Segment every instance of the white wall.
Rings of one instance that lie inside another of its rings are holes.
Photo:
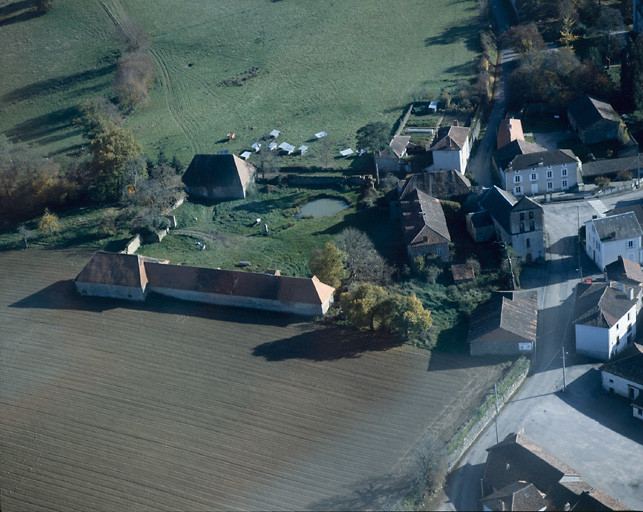
[[[515,195],[524,195],[541,194],[564,191],[571,188],[577,184],[577,163],[564,165],[542,166],[531,169],[522,169],[514,170],[510,168],[505,170],[502,174],[505,189],[511,192]],[[537,185],[537,192],[532,191],[532,184]],[[521,186],[521,191],[516,190],[516,186]],[[565,169],[567,175],[563,176],[563,169]],[[536,178],[532,180],[532,174],[536,174]],[[548,188],[548,183],[552,183],[552,188]],[[515,181],[517,175],[519,178],[519,182]],[[551,172],[551,178],[546,177]],[[567,183],[563,187],[563,181]]]
[[[439,170],[445,170],[454,169],[463,174],[466,167],[466,159],[463,151],[451,150],[434,150],[433,153],[434,167]]]
[[[145,292],[140,288],[126,287],[122,286],[98,284],[88,283],[76,281],[75,284],[77,292],[83,295],[105,297],[139,301],[144,301],[146,297]]]
[[[610,241],[603,241],[602,243],[598,237],[594,223],[590,221],[586,226],[586,251],[589,257],[594,261],[601,271],[612,262],[617,261],[620,256],[640,264],[643,263],[642,255],[643,251],[640,237]],[[632,247],[629,247],[629,242],[632,242]]]
[[[325,314],[329,307],[332,301],[332,297],[325,303],[321,305],[298,303],[294,303],[265,299],[235,296],[220,294],[206,293],[189,290],[179,290],[161,287],[148,287],[148,291],[158,293],[162,295],[189,301],[239,307],[291,313],[302,315],[316,316]]]
[[[633,341],[636,336],[636,305],[634,305],[618,322],[609,329],[592,326],[575,324],[576,344],[576,349],[577,353],[590,357],[602,360],[609,360],[626,348],[628,344],[627,340],[628,326],[632,324],[631,335]],[[617,337],[619,341],[617,345]]]
[[[633,401],[638,397],[641,392],[641,386],[622,377],[612,374],[604,370],[601,372],[602,376],[602,381],[603,389],[609,392],[612,388],[614,393],[627,398],[632,398]],[[633,389],[634,393],[633,397],[630,396],[630,389]]]

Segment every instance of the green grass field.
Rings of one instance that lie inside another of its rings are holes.
[[[263,271],[267,269],[280,269],[284,275],[305,277],[310,275],[307,264],[311,251],[317,247],[321,248],[338,233],[347,227],[353,226],[369,234],[379,252],[392,259],[402,249],[398,221],[390,219],[389,212],[377,212],[374,208],[364,211],[356,208],[357,193],[351,189],[343,193],[329,189],[320,190],[292,189],[287,188],[269,193],[263,192],[254,194],[245,200],[228,201],[210,205],[188,201],[174,212],[177,217],[177,228],[160,243],[142,246],[138,252],[144,255],[168,259],[174,263],[231,269],[241,261],[248,261],[252,264],[246,269],[254,271]],[[351,203],[351,207],[332,216],[317,218],[296,218],[300,205],[319,197],[340,197]],[[205,242],[206,250],[198,250],[194,240]],[[264,223],[269,226],[269,235],[264,234]]]
[[[421,90],[436,94],[474,76],[477,53],[477,4],[474,0],[418,2],[414,0],[401,0],[393,6],[383,0],[345,0],[338,2],[247,0],[189,0],[181,3],[168,0],[70,0],[56,2],[52,12],[35,17],[29,0],[15,1],[0,1],[0,67],[4,73],[0,86],[0,130],[15,141],[42,146],[43,152],[52,154],[78,150],[86,144],[72,124],[76,106],[81,100],[99,95],[112,96],[112,82],[118,53],[123,47],[118,38],[117,24],[130,17],[140,22],[148,29],[159,76],[148,106],[139,108],[127,121],[151,157],[162,147],[187,163],[195,152],[212,152],[225,148],[237,153],[247,148],[254,139],[275,128],[282,131],[281,139],[297,146],[308,142],[310,149],[306,155],[287,157],[283,164],[299,166],[319,165],[321,149],[313,134],[325,129],[333,150],[355,145],[354,132],[368,122],[383,121],[392,126],[413,94]],[[241,86],[222,85],[225,79],[235,78],[256,65],[259,73]],[[346,168],[350,160],[331,159],[331,166]],[[233,143],[219,142],[232,130],[238,136]]]

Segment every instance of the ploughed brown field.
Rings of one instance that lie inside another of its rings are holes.
[[[386,507],[406,494],[404,475],[416,443],[429,431],[444,440],[451,436],[500,372],[497,361],[435,353],[409,347],[391,347],[382,339],[302,322],[294,317],[154,299],[144,304],[76,296],[72,280],[91,255],[85,250],[31,250],[0,253],[0,501],[3,511],[52,509],[67,510],[361,509]]]

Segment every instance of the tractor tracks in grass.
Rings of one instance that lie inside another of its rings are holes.
[[[166,107],[175,124],[177,125],[187,141],[190,149],[195,154],[199,148],[193,133],[194,123],[190,119],[184,108],[180,106],[179,98],[181,93],[185,93],[185,86],[178,80],[173,82],[168,67],[166,59],[162,51],[156,48],[150,47],[149,52],[154,58],[160,73],[160,79],[164,92]],[[126,19],[130,17],[125,8],[119,0],[97,0],[99,4],[121,34],[125,33],[122,23]],[[177,93],[174,84],[181,90]]]

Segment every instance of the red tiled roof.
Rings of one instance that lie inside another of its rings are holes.
[[[524,141],[524,136],[520,119],[507,118],[502,120],[499,126],[497,134],[497,148],[500,149],[514,140],[520,140]]]

